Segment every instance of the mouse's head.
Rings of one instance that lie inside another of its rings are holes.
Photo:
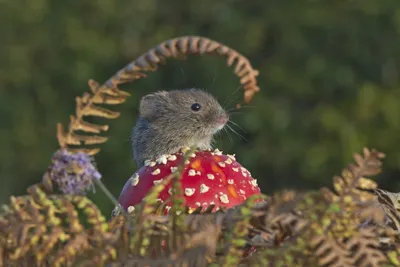
[[[140,106],[140,116],[150,122],[159,124],[167,129],[172,127],[181,131],[190,133],[195,138],[199,139],[206,138],[213,135],[224,127],[229,119],[228,113],[223,109],[219,103],[211,94],[199,89],[186,89],[184,90],[162,91],[144,96],[141,101]]]

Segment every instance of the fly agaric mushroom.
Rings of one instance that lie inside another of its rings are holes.
[[[190,155],[186,163],[181,180],[181,184],[185,200],[185,205],[189,207],[189,211],[197,210],[200,206],[204,210],[210,206],[215,205],[213,211],[219,210],[219,207],[227,208],[231,208],[244,202],[249,196],[261,193],[256,180],[252,178],[250,172],[238,163],[233,155],[225,155],[217,149],[216,150],[196,151]],[[119,200],[122,207],[130,213],[134,210],[134,205],[139,204],[142,200],[149,192],[152,187],[175,171],[176,171],[184,155],[189,149],[185,148],[177,153],[170,155],[163,155],[154,161],[146,161],[144,166],[131,176],[124,186],[120,195]],[[158,200],[162,202],[166,201],[171,197],[172,181],[160,192]],[[165,213],[167,213],[171,207],[171,203],[166,203],[166,209]]]

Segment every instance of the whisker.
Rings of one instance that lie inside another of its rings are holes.
[[[240,114],[246,114],[244,112],[234,111],[230,111],[232,112],[228,112],[229,116],[232,116]]]
[[[182,67],[180,69],[182,73],[183,77],[183,78],[186,82],[186,79],[184,71]]]
[[[226,111],[229,112],[233,110],[238,110],[248,108],[258,108],[258,106],[257,106],[246,105],[242,106],[239,108],[234,107]]]
[[[250,105],[246,104],[247,105],[244,105],[240,108],[258,108],[259,106],[254,105]]]
[[[213,88],[215,84],[217,73],[217,66],[215,66],[215,70],[214,75],[213,82],[211,86],[211,88]]]
[[[243,87],[243,84],[239,84],[239,85],[231,95],[231,96],[238,92],[239,89]]]
[[[234,108],[228,109],[225,111],[229,113],[236,110],[240,110],[235,107]]]
[[[231,103],[235,101],[235,102],[238,100],[233,97],[230,97],[232,98],[226,100],[222,105],[222,106],[225,110]]]
[[[235,122],[231,120],[229,120],[228,123],[231,123],[236,126],[246,134],[248,133],[240,126]]]
[[[249,140],[248,140],[240,134],[233,129],[232,127],[227,124],[225,125],[234,133],[245,141],[249,143],[250,143]]]
[[[224,127],[225,128],[223,128],[226,133],[227,133],[228,137],[229,141],[230,139],[231,145],[233,143],[233,139],[228,130]]]
[[[224,110],[225,109],[227,105],[231,103],[233,101],[237,101],[237,99],[232,98],[229,100],[231,101],[227,103],[227,101],[230,99],[228,99],[224,102],[222,106],[223,106]],[[243,86],[243,84],[239,84],[239,85],[231,95],[231,97],[235,94],[237,93],[239,89]]]

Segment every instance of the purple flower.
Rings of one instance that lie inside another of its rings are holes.
[[[101,174],[96,169],[92,162],[91,158],[88,154],[81,152],[75,153],[71,153],[64,149],[63,150],[59,150],[52,156],[52,164],[49,166],[48,173],[54,183],[55,182],[61,191],[65,194],[84,194],[86,190],[90,189],[94,190],[94,179],[101,179]]]

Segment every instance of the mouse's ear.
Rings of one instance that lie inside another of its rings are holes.
[[[150,119],[150,120],[155,117],[159,110],[158,109],[163,101],[164,99],[168,97],[168,92],[166,91],[160,91],[155,93],[146,95],[141,99],[140,104],[140,116],[143,118]]]

